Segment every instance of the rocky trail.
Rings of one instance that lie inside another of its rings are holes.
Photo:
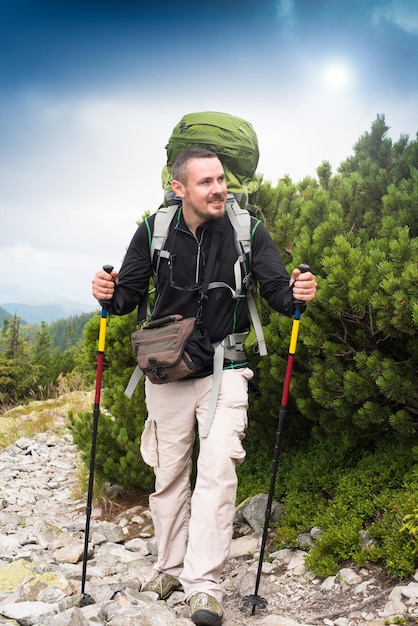
[[[16,442],[0,451],[0,625],[85,626],[191,626],[190,611],[182,592],[174,592],[166,602],[158,601],[154,593],[139,593],[141,583],[151,576],[156,548],[146,494],[120,492],[110,505],[92,510],[85,594],[81,594],[82,568],[86,514],[86,497],[75,498],[79,456],[70,435],[65,432],[66,408],[57,409],[54,429],[29,437],[20,437]],[[357,626],[361,625],[378,626],[393,623],[409,625],[418,623],[418,571],[414,580],[397,583],[388,579],[380,568],[357,569],[348,565],[336,575],[322,580],[305,569],[303,549],[287,549],[276,551],[269,542],[258,595],[267,600],[266,608],[256,607],[254,613],[242,600],[254,593],[261,536],[257,522],[264,517],[265,495],[255,498],[237,511],[236,529],[229,560],[223,573],[223,586],[225,590],[223,626]],[[88,596],[95,602],[81,606]]]

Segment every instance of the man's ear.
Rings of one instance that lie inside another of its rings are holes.
[[[178,197],[183,198],[185,195],[184,185],[179,181],[177,180],[173,180],[171,184],[172,188],[174,192]]]

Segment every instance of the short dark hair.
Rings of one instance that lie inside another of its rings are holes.
[[[192,147],[187,149],[178,155],[173,164],[171,170],[172,179],[185,183],[187,178],[186,172],[189,160],[200,158],[218,158],[218,156],[213,152],[207,149],[198,147]]]

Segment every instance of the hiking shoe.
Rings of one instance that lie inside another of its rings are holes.
[[[143,584],[141,588],[141,592],[151,591],[157,593],[160,599],[164,600],[168,598],[172,592],[181,588],[181,584],[178,579],[173,576],[172,575],[160,572],[156,572],[154,576],[150,580]]]
[[[215,598],[204,592],[200,592],[190,597],[189,602],[192,613],[191,618],[192,622],[198,626],[220,626],[222,621],[223,614],[223,610],[221,606]]]

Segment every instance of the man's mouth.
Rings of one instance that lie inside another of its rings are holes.
[[[224,196],[211,196],[213,197],[209,198],[209,203],[216,204],[223,204],[225,201],[223,197]]]

